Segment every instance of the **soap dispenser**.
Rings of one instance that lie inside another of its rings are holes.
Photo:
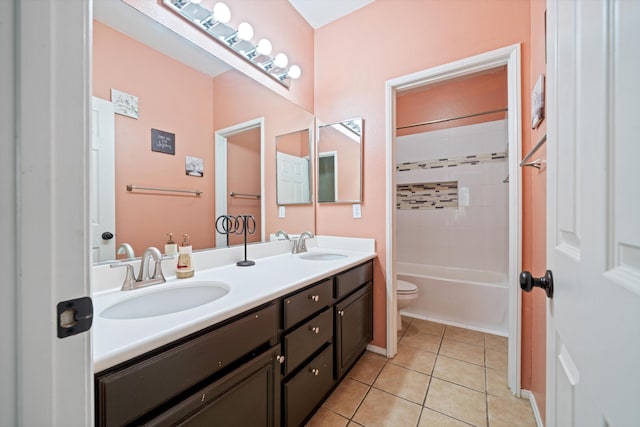
[[[174,240],[173,242],[173,233],[169,232],[171,233],[167,233],[168,239],[164,247],[166,256],[174,257],[178,252],[178,246]]]
[[[192,265],[191,257],[192,251],[192,247],[188,240],[190,235],[184,234],[182,243],[178,250],[178,254],[179,253],[176,271],[176,278],[181,279],[194,277],[194,271]]]

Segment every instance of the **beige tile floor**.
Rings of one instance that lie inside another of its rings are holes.
[[[426,427],[430,426],[447,427],[467,426],[488,427],[536,427],[529,401],[512,397],[508,389],[506,377],[507,357],[507,338],[407,317],[403,317],[403,330],[399,331],[398,353],[395,358],[389,359],[369,352],[365,353],[308,423],[307,427],[383,427]]]

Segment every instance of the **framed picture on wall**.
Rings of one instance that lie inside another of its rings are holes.
[[[544,76],[545,75],[541,74],[538,79],[533,89],[532,94],[531,100],[532,116],[532,129],[536,129],[544,118]]]
[[[204,162],[202,158],[199,158],[190,156],[186,156],[185,165],[185,171],[187,176],[203,177],[204,166]]]

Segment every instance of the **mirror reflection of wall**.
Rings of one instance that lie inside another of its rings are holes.
[[[139,101],[139,115],[138,119],[115,114],[115,246],[129,243],[137,256],[141,255],[146,247],[153,246],[163,249],[170,231],[176,236],[188,233],[195,250],[215,247],[215,156],[214,132],[260,117],[264,123],[264,168],[251,167],[251,173],[264,174],[262,187],[249,193],[260,194],[265,202],[263,220],[266,237],[281,228],[296,233],[316,230],[313,205],[299,206],[287,211],[287,218],[279,218],[276,204],[275,137],[297,129],[313,127],[313,115],[236,70],[211,75],[211,69],[192,61],[188,65],[173,58],[173,51],[160,52],[115,29],[111,25],[125,29],[120,25],[102,23],[98,12],[94,21],[93,48],[93,96],[110,101],[112,88],[137,96]],[[175,134],[175,155],[151,151],[151,128]],[[201,196],[126,191],[127,184],[172,188],[196,189],[202,191]],[[204,169],[202,178],[185,174],[185,160],[187,156],[203,159]],[[166,44],[168,49],[177,46],[185,50],[199,49],[172,33],[178,40]],[[143,28],[146,22],[135,27],[136,32],[167,31],[157,23],[151,23],[152,30]],[[137,12],[129,7],[127,19]],[[208,52],[198,51],[203,57],[212,57]],[[246,175],[248,169],[233,168]],[[254,235],[259,241],[261,233],[258,229]],[[117,258],[128,257],[124,253]],[[228,190],[239,192],[235,187]]]
[[[332,124],[319,126],[317,143],[318,149],[318,203],[353,203],[362,201],[362,139],[363,119],[353,119]]]
[[[306,204],[311,203],[311,169],[310,164],[311,142],[310,138],[311,132],[307,129],[294,132],[276,137],[276,165],[277,187],[277,205]]]
[[[247,243],[259,242],[261,238],[261,146],[261,127],[255,127],[227,137],[227,215],[252,215],[256,223],[255,232],[247,235]],[[244,236],[236,234],[227,235],[229,245],[243,244]]]

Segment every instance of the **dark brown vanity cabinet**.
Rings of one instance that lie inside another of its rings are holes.
[[[372,339],[373,334],[372,319],[372,283],[370,282],[350,296],[344,299],[335,305],[335,361],[336,377],[339,379],[343,377],[346,372],[356,361],[364,351],[367,345]]]
[[[181,426],[296,427],[302,425],[322,403],[339,380],[361,355],[372,338],[372,260],[280,298],[97,374],[95,384],[97,426],[145,425],[150,426]]]
[[[254,426],[277,426],[279,418],[279,371],[272,366],[277,361],[279,322],[279,305],[274,302],[248,312],[201,332],[182,339],[150,353],[96,375],[96,425],[102,426],[142,425],[154,419],[153,425],[175,425],[176,417],[188,418],[192,411],[200,412],[202,408],[195,407],[193,403],[199,395],[201,407],[223,408],[232,401],[239,403],[245,400],[265,400],[274,407],[267,412],[268,418]],[[164,423],[165,413],[172,420]],[[256,367],[254,363],[264,363]]]
[[[283,417],[283,425],[287,427],[296,427],[302,425],[322,403],[332,389],[365,350],[372,337],[372,296],[373,262],[369,261],[283,299],[283,315],[285,326],[292,317],[290,313],[292,302],[296,300],[305,302],[306,310],[296,310],[296,320],[306,319],[288,330],[286,325],[282,340],[285,357],[282,386]],[[309,300],[313,301],[317,295],[328,295],[328,302],[309,304]]]
[[[334,328],[333,321],[333,278],[305,288],[282,298],[284,332],[282,336],[282,343],[284,356],[282,388],[282,409],[284,426],[297,426],[303,423],[334,385],[333,368],[333,356],[332,345]]]
[[[146,426],[234,426],[259,426],[280,427],[280,395],[279,391],[280,383],[279,363],[278,359],[279,347],[275,347],[248,362],[222,378],[196,392],[176,405],[149,421],[140,424]]]

